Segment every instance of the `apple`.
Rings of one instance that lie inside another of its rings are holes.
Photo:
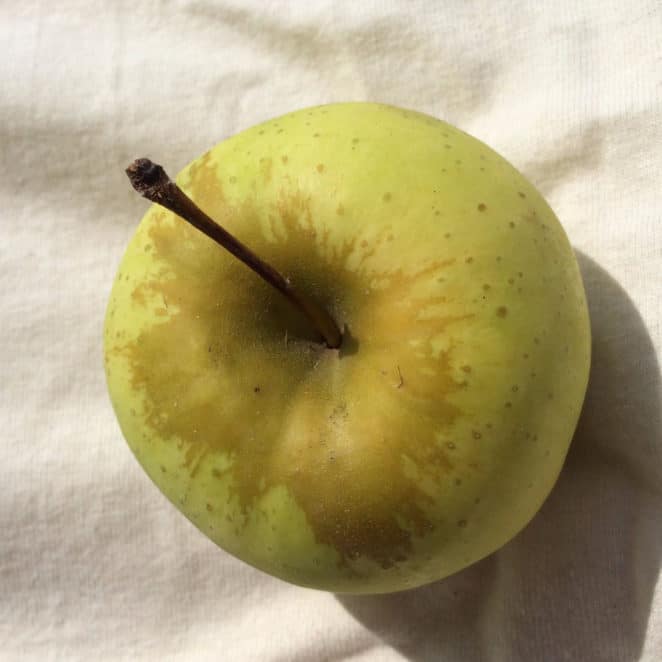
[[[576,259],[559,221],[533,185],[489,147],[454,127],[424,114],[378,104],[346,103],[301,110],[267,122],[225,140],[186,167],[171,186],[184,193],[269,272],[280,278],[280,290],[214,241],[159,203],[150,207],[129,244],[112,289],[105,324],[105,366],[110,395],[123,435],[145,471],[173,504],[218,546],[253,566],[292,583],[336,592],[377,593],[406,589],[443,578],[496,551],[526,525],[547,497],[562,467],[583,403],[590,363],[590,329],[584,291]],[[334,322],[338,341],[314,319],[316,313]],[[300,297],[286,295],[291,284]]]

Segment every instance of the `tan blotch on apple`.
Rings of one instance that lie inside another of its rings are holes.
[[[112,401],[124,436],[144,469],[166,496],[204,533],[225,550],[261,570],[294,583],[331,591],[361,593],[397,591],[440,579],[488,555],[511,539],[536,514],[559,474],[580,413],[589,373],[590,335],[586,301],[577,263],[560,223],[536,189],[498,154],[464,132],[426,115],[382,105],[357,103],[324,106],[295,112],[252,128],[217,145],[179,173],[177,183],[196,205],[252,251],[297,294],[288,297],[207,236],[158,204],[150,207],[130,243],[112,289],[105,326],[106,373]],[[328,320],[341,335],[333,342]]]

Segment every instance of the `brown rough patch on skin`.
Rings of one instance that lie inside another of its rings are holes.
[[[187,470],[192,477],[208,455],[223,452],[234,460],[227,470],[212,472],[216,479],[231,477],[232,491],[246,515],[268,490],[284,485],[303,511],[317,541],[337,549],[343,564],[364,556],[386,568],[406,559],[414,536],[423,536],[435,526],[429,515],[434,500],[420,485],[451,480],[453,445],[437,436],[461,414],[448,398],[467,385],[453,376],[453,347],[435,351],[430,340],[447,332],[449,325],[466,318],[443,314],[444,297],[416,297],[417,286],[433,281],[454,263],[454,259],[438,260],[407,273],[396,264],[389,271],[374,271],[369,261],[392,236],[388,225],[365,246],[359,233],[340,245],[331,241],[329,232],[314,227],[310,200],[298,190],[283,190],[269,210],[262,209],[251,199],[233,207],[226,199],[214,165],[206,156],[191,167],[188,193],[211,216],[238,233],[240,238],[325,306],[358,342],[354,353],[369,352],[360,364],[384,378],[376,382],[394,404],[367,422],[318,376],[329,362],[346,377],[359,368],[351,352],[338,356],[313,343],[307,323],[265,283],[205,237],[166,211],[153,214],[148,236],[159,271],[136,285],[131,296],[138,306],[161,298],[169,304],[162,320],[147,328],[136,341],[114,346],[129,360],[133,388],[143,393],[147,423],[159,437],[185,449]],[[196,396],[200,393],[224,392],[230,382],[241,390],[243,364],[255,360],[261,363],[251,374],[260,374],[259,396],[254,380],[245,385],[246,397],[230,404]],[[291,393],[293,403],[303,386],[316,396],[305,401],[317,405],[283,411],[282,420],[262,420],[255,411],[270,411],[270,402],[281,402],[283,392]],[[309,437],[283,441],[285,423],[295,414],[304,417]],[[384,346],[397,348],[399,381],[392,377],[397,366],[378,364],[372,356],[384,356]],[[409,430],[396,414],[403,406],[422,423]],[[248,345],[267,349],[253,359],[248,352],[233,356],[233,348]],[[419,479],[406,475],[403,458],[409,459],[420,473]],[[224,519],[223,504],[211,503],[209,511]],[[264,180],[273,178],[271,160],[260,171]],[[260,216],[272,232],[268,240],[258,221]],[[367,297],[380,299],[379,305],[364,306]],[[363,473],[363,457],[374,458]],[[349,438],[350,452],[337,442]],[[316,255],[302,266],[301,255]],[[375,433],[366,442],[365,426]]]
[[[270,158],[264,157],[260,159],[260,168],[262,173],[263,183],[269,183],[272,178],[273,164],[273,160]]]

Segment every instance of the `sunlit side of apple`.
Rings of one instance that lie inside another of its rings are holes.
[[[488,147],[448,124],[417,113],[376,104],[339,104],[299,111],[265,123],[222,142],[184,169],[177,182],[205,211],[329,310],[345,333],[340,351],[325,349],[292,306],[233,257],[171,213],[152,205],[131,240],[112,290],[105,326],[106,373],[113,405],[128,444],[152,480],[197,527],[228,552],[273,575],[295,583],[335,591],[387,593],[443,578],[496,550],[514,536],[539,509],[558,476],[579,415],[587,383],[590,355],[589,321],[580,274],[568,240],[550,208],[527,180]]]

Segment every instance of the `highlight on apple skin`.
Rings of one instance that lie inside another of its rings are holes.
[[[376,593],[407,589],[446,577],[488,555],[509,541],[536,514],[558,477],[579,416],[587,384],[590,359],[590,327],[582,281],[571,246],[556,216],[530,182],[491,149],[453,126],[423,114],[378,104],[344,103],[306,109],[273,119],[221,142],[186,167],[177,178],[178,185],[204,211],[331,314],[343,333],[340,349],[328,349],[295,306],[233,256],[171,212],[152,204],[126,250],[110,295],[104,331],[105,368],[110,395],[123,435],[145,471],[173,504],[219,547],[265,572],[300,585],[337,592]]]

